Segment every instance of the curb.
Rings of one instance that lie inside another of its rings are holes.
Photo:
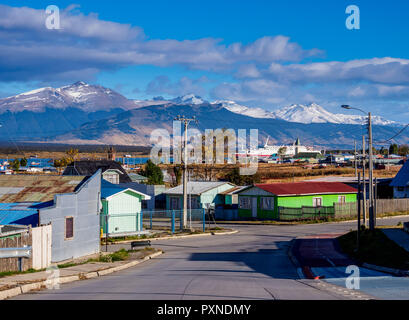
[[[366,263],[363,263],[362,266],[368,269],[392,274],[398,276],[403,277],[401,276],[408,277],[409,277],[409,271],[408,271],[397,269],[386,267],[374,265]]]
[[[296,268],[297,272],[298,275],[300,279],[304,279],[305,277],[304,272],[303,274],[301,266],[300,264],[296,257],[294,256],[293,251],[294,246],[296,239],[292,239],[289,246],[287,253],[288,257],[289,255],[290,260]]]
[[[346,223],[355,222],[357,221],[356,217],[355,219],[338,221],[326,222],[305,223],[287,223],[284,221],[281,223],[274,224],[272,223],[253,223],[245,222],[241,223],[237,222],[228,222],[218,221],[219,224],[224,225],[222,224],[229,225],[250,225],[255,226],[259,225],[278,226],[285,225],[283,226],[294,225],[312,225],[329,224],[333,224]],[[409,213],[405,215],[388,216],[380,217],[375,218],[378,220],[397,218],[400,218],[409,217]]]
[[[62,284],[85,279],[89,279],[94,278],[129,268],[163,254],[163,251],[159,251],[147,256],[140,260],[135,260],[125,264],[118,266],[106,269],[99,271],[94,271],[86,273],[81,273],[77,275],[62,277],[58,277],[58,283]],[[41,289],[45,285],[47,281],[42,280],[37,282],[22,285],[18,285],[13,288],[1,291],[0,292],[0,300],[2,300],[26,293],[33,290],[37,290]]]
[[[220,233],[215,232],[211,233],[198,234],[175,236],[170,236],[155,238],[140,239],[132,240],[128,240],[113,242],[110,244],[118,244],[136,242],[141,242],[149,240],[153,241],[160,240],[178,239],[182,238],[195,237],[205,236],[220,235],[227,235],[234,234],[239,232],[238,230],[234,230],[232,231],[231,231]]]

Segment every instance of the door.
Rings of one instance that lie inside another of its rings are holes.
[[[257,197],[252,197],[252,216],[253,218],[257,218]]]

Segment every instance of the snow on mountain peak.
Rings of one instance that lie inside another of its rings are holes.
[[[175,103],[176,104],[191,104],[196,105],[206,103],[208,102],[200,97],[194,94],[185,94],[187,95],[180,96],[171,100],[171,102]]]

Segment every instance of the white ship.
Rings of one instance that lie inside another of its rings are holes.
[[[301,145],[298,137],[297,139],[293,144],[287,145],[268,145],[268,139],[263,147],[255,149],[250,149],[245,152],[238,153],[238,156],[246,156],[263,158],[273,156],[275,155],[280,156],[293,156],[298,153],[305,152],[317,152],[321,153],[321,150],[315,149],[314,147]]]

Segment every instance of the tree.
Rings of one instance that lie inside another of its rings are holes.
[[[391,144],[389,148],[389,154],[397,154],[398,152],[398,145],[396,144]]]
[[[280,147],[278,150],[278,155],[282,156],[286,154],[287,150],[287,147]]]
[[[181,165],[177,165],[173,167],[173,172],[175,176],[175,181],[176,185],[179,185],[181,183],[182,173],[182,167]]]
[[[16,159],[12,161],[11,164],[12,169],[17,172],[18,170],[19,172],[20,165],[20,161],[17,159]]]
[[[406,156],[409,152],[409,146],[405,144],[404,145],[400,145],[398,149],[398,154],[402,156]]]
[[[68,160],[71,160],[69,161],[67,162],[71,162],[75,160],[78,155],[79,152],[78,149],[75,149],[71,148],[65,152],[67,155]]]
[[[163,174],[160,168],[160,167],[155,164],[149,159],[146,164],[145,166],[145,170],[143,170],[142,174],[148,178],[147,184],[152,184],[150,185],[157,184],[163,184]]]
[[[249,185],[260,182],[260,175],[257,173],[253,175],[240,175],[240,168],[238,167],[234,167],[230,172],[225,175],[225,179],[230,182],[237,185]]]
[[[20,159],[20,164],[22,167],[26,167],[27,165],[27,160],[24,156],[24,158]]]

